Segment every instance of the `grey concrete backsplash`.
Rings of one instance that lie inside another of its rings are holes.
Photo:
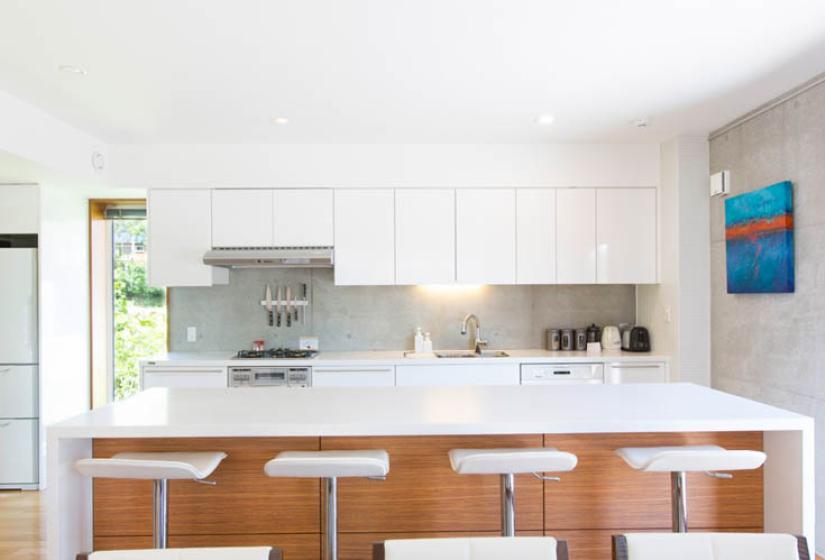
[[[470,346],[468,337],[460,335],[460,321],[467,312],[479,315],[483,334],[493,348],[544,348],[544,330],[550,327],[584,327],[594,322],[600,325],[635,321],[635,290],[633,286],[495,286],[461,287],[383,286],[344,287],[334,285],[332,270],[258,269],[231,271],[229,285],[204,288],[170,288],[170,351],[236,350],[249,347],[253,339],[264,338],[268,347],[297,346],[300,335],[319,335],[322,350],[398,350],[412,348],[414,329],[418,326],[430,332],[436,348],[464,348]],[[268,327],[265,309],[260,305],[267,283],[272,287],[274,299],[276,285],[289,286],[299,295],[301,283],[307,283],[310,301],[305,324],[299,322],[291,327]],[[190,325],[198,328],[198,341],[186,342],[186,329]]]

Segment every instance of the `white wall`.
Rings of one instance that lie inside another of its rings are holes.
[[[100,174],[94,171],[91,161],[92,152],[99,151],[106,154],[108,150],[106,145],[98,139],[55,118],[33,105],[0,90],[0,152],[5,152],[37,164],[42,169],[42,173],[54,177],[66,177],[73,181],[83,181],[87,184],[105,181],[105,174]],[[0,177],[7,178],[0,171]]]
[[[390,145],[124,145],[111,147],[111,180],[113,185],[145,188],[164,187],[388,187],[587,186],[657,186],[659,179],[659,144],[554,144],[532,145]]]
[[[43,427],[87,410],[89,405],[89,362],[87,224],[88,202],[77,190],[53,185],[41,185],[41,222],[39,244],[40,274],[40,371],[41,423]],[[45,438],[41,438],[41,447],[45,446]]]
[[[708,143],[705,138],[679,137],[663,144],[661,150],[661,168],[659,206],[660,252],[660,284],[639,286],[637,290],[637,323],[650,327],[654,351],[671,355],[671,375],[674,380],[710,385],[710,269],[709,238],[706,230],[709,224],[708,199]]]

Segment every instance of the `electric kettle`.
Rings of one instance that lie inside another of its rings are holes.
[[[618,326],[606,326],[602,329],[601,340],[602,349],[607,350],[619,350],[622,346],[622,341],[620,332]]]

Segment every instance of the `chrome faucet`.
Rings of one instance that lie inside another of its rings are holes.
[[[475,324],[475,339],[473,345],[475,353],[480,354],[482,353],[482,349],[488,345],[488,341],[481,338],[480,322],[477,316],[472,313],[468,313],[464,318],[462,322],[461,333],[463,335],[468,335],[468,325],[472,320]]]

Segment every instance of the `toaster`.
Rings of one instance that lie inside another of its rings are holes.
[[[622,349],[626,351],[635,352],[649,352],[651,349],[650,335],[648,329],[644,327],[635,326],[628,330],[629,332],[623,341]]]

